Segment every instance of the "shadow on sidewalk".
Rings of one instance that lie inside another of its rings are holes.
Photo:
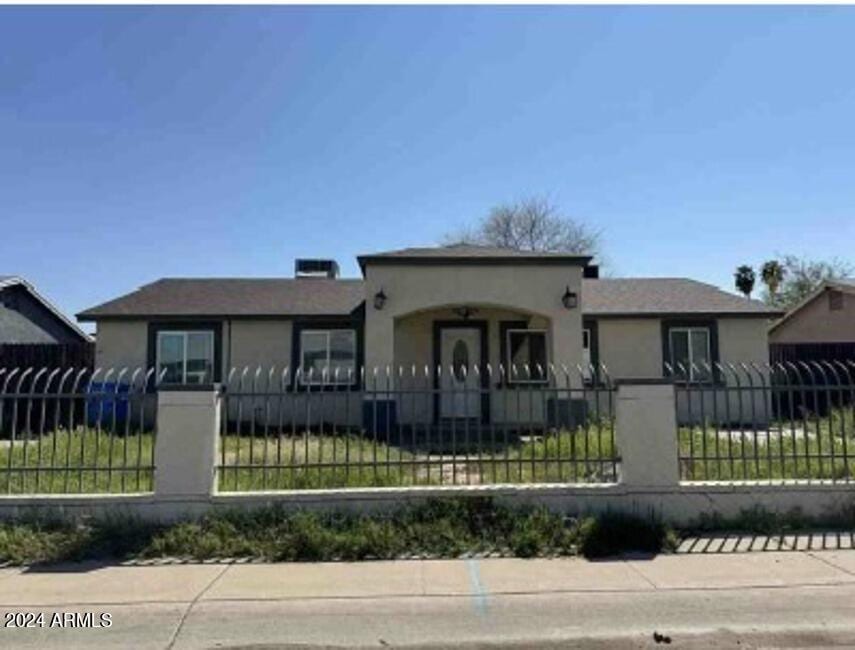
[[[227,558],[206,560],[200,560],[189,558],[126,559],[110,558],[106,559],[90,559],[77,561],[71,560],[54,563],[44,563],[21,566],[21,572],[25,574],[78,574],[87,573],[107,568],[124,567],[159,566],[202,565],[213,565],[263,563],[259,560]]]
[[[675,553],[681,554],[719,554],[776,551],[852,550],[855,546],[855,531],[801,531],[799,532],[764,534],[731,532],[691,535],[683,538]]]

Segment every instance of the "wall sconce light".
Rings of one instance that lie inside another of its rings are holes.
[[[453,312],[463,320],[467,320],[479,311],[475,308],[471,308],[467,306],[453,308]]]
[[[578,297],[576,293],[570,291],[569,286],[568,286],[562,298],[562,303],[566,309],[575,309],[578,305]]]
[[[378,310],[382,310],[388,298],[382,288],[374,296],[374,307]]]

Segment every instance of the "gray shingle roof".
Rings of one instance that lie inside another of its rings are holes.
[[[0,304],[0,344],[26,344],[49,343],[57,343],[56,339],[43,329],[16,310],[10,309]]]
[[[0,329],[8,328],[10,335],[0,334],[0,338],[6,343],[49,343],[56,342],[52,335],[46,332],[15,310],[7,309],[0,325]],[[10,288],[21,287],[37,302],[47,310],[76,336],[87,342],[91,341],[91,337],[83,331],[54,305],[37,291],[34,286],[20,276],[14,275],[0,275],[0,291],[4,291]],[[12,337],[28,337],[32,340],[11,340]],[[25,326],[20,319],[26,320],[29,325]],[[49,337],[45,341],[42,337]]]
[[[626,278],[616,279],[605,278],[592,280],[583,280],[582,291],[582,310],[587,315],[616,315],[673,313],[678,314],[718,314],[722,313],[767,315],[771,318],[782,313],[757,300],[750,300],[723,291],[712,285],[685,278]]]
[[[77,316],[82,320],[96,320],[103,317],[208,316],[328,316],[349,314],[364,301],[364,281],[357,279],[303,279],[167,278],[142,287],[136,291],[85,311]],[[675,278],[583,279],[582,292],[583,314],[594,316],[676,314],[709,314],[722,313],[767,315],[771,317],[780,313],[755,300],[748,300],[725,292],[711,285],[687,279]]]
[[[305,315],[315,316],[348,314],[359,306],[364,300],[363,280],[310,278],[301,279],[165,278],[144,286],[133,292],[84,311],[77,316],[82,320],[96,320],[101,317],[152,316],[282,316]]]

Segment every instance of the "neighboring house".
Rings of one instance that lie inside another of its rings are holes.
[[[180,384],[225,380],[231,367],[303,368],[303,377],[292,378],[296,385],[336,391],[336,384],[349,384],[353,390],[365,389],[354,369],[365,367],[371,378],[373,369],[425,369],[436,388],[475,388],[475,398],[436,397],[432,406],[413,408],[412,417],[435,420],[448,417],[502,419],[503,391],[523,387],[542,387],[556,380],[544,369],[567,366],[579,385],[577,366],[605,364],[612,379],[663,377],[669,364],[683,367],[693,381],[710,380],[705,364],[719,361],[760,362],[768,361],[767,321],[780,314],[763,305],[688,279],[598,279],[588,256],[525,252],[463,245],[433,248],[413,248],[358,257],[363,279],[339,279],[335,261],[299,260],[295,279],[163,279],[77,315],[97,324],[97,365],[103,367],[157,367],[167,382]],[[325,368],[339,369],[338,377],[322,377]],[[471,372],[471,368],[491,366],[493,374]],[[369,390],[364,398],[381,401],[383,396]]]
[[[770,327],[769,335],[772,358],[780,361],[832,360],[855,359],[855,280],[851,279],[827,280],[815,291]]]
[[[92,358],[91,339],[57,308],[41,295],[25,280],[16,276],[0,276],[0,368],[19,367],[33,367],[83,366]]]
[[[25,280],[16,276],[0,276],[0,345],[19,344],[55,344],[88,343],[91,339],[57,308],[37,292],[33,286]]]

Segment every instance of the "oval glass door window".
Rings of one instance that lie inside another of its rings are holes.
[[[454,345],[452,352],[452,360],[453,372],[455,379],[459,382],[464,382],[468,371],[469,357],[468,347],[465,341],[459,339]]]

